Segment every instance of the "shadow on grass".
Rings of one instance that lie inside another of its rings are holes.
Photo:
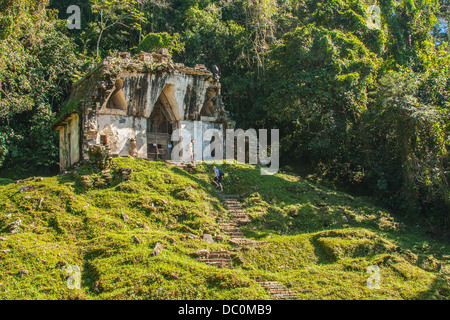
[[[58,184],[62,185],[70,183],[72,188],[72,191],[77,195],[82,195],[86,193],[87,191],[88,190],[80,186],[74,178],[69,174],[61,174],[57,176],[56,179],[58,182]]]
[[[244,228],[245,234],[256,239],[260,239],[271,233],[283,235],[293,235],[345,228],[365,228],[393,241],[403,249],[417,253],[416,244],[421,243],[429,243],[427,254],[450,254],[450,242],[433,239],[427,235],[424,228],[417,228],[414,219],[410,219],[409,215],[399,216],[365,198],[360,198],[310,182],[299,176],[280,174],[269,176],[261,175],[258,167],[241,164],[223,164],[218,167],[227,173],[224,182],[224,187],[229,193],[242,195],[245,200],[244,209],[254,209],[258,202],[252,204],[252,198],[269,205],[260,209],[264,212],[254,214],[251,225]],[[321,263],[332,263],[317,245],[313,243]]]
[[[416,300],[448,300],[450,297],[450,283],[449,285],[450,278],[447,274],[447,276],[440,274],[438,274],[436,278],[433,282],[429,289],[420,293],[413,298]]]
[[[337,261],[329,257],[329,255],[322,249],[320,245],[317,241],[318,236],[315,236],[310,239],[310,243],[313,245],[314,249],[314,253],[315,255],[318,259],[317,263],[326,265],[327,264],[333,264]]]
[[[4,186],[15,182],[14,180],[6,178],[0,178],[0,186]]]
[[[271,233],[283,235],[293,235],[349,227],[358,227],[365,228],[378,233],[394,241],[404,249],[415,251],[415,243],[429,241],[424,235],[416,232],[411,228],[402,231],[390,230],[383,230],[380,226],[380,222],[387,217],[394,217],[387,211],[365,200],[321,186],[306,180],[299,176],[280,174],[269,176],[261,175],[259,167],[242,164],[215,164],[225,172],[224,185],[225,195],[229,194],[240,195],[244,201],[255,198],[269,204],[264,213],[255,216],[249,228],[244,228],[245,235],[257,239],[261,239]],[[212,181],[214,174],[212,169],[213,165],[208,163],[200,164],[193,168],[183,169],[164,163],[152,162],[152,169],[157,170],[161,166],[177,175],[182,176],[198,184],[203,191],[223,204],[222,194],[218,192]],[[61,175],[56,178],[60,184],[73,183],[73,189],[76,194],[81,194],[86,192],[75,183],[75,179],[70,175]],[[333,263],[312,239],[319,263]],[[446,254],[450,254],[450,246],[441,242],[442,252]],[[344,223],[343,219],[344,215],[349,220]],[[396,217],[395,221],[407,220]],[[249,201],[246,206],[253,207]],[[434,246],[429,253],[434,253]],[[115,188],[115,185],[105,188]],[[213,206],[218,209],[217,204]]]

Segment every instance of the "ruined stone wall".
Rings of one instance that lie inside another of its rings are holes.
[[[59,127],[60,139],[60,147],[59,151],[60,155],[60,170],[62,171],[66,169],[80,160],[80,120],[78,114],[74,113],[68,118],[67,118],[65,123]]]
[[[204,121],[199,121],[195,122],[191,121],[182,121],[180,124],[180,128],[184,134],[180,137],[180,141],[189,141],[193,139],[195,140],[194,149],[195,159],[209,161],[214,159],[210,155],[210,150],[208,149],[212,139],[205,139],[204,133],[211,129],[217,129],[224,133],[225,128],[224,124]],[[189,154],[184,149],[183,157],[180,159],[183,161],[189,161]],[[222,137],[223,145],[223,150],[225,153],[225,133]],[[219,139],[221,138],[217,137]]]
[[[162,104],[165,115],[174,130],[181,127],[181,124],[201,120],[219,125],[225,122],[227,117],[220,96],[220,84],[214,81],[211,73],[202,65],[192,68],[188,68],[181,64],[174,64],[167,55],[149,54],[143,54],[136,59],[131,59],[129,54],[119,54],[115,57],[108,57],[79,83],[75,85],[71,99],[78,104],[78,113],[80,117],[82,134],[81,159],[87,160],[89,147],[107,142],[112,154],[124,156],[131,154],[143,158],[147,158],[147,120],[151,115],[156,103]],[[65,131],[60,131],[60,145],[61,167],[67,166],[68,142],[64,139]]]
[[[200,115],[205,105],[209,108],[208,116],[215,121],[222,121],[224,116],[220,106],[210,107],[215,105],[216,101],[214,97],[217,93],[217,89],[215,83],[209,80],[209,77],[198,75],[188,75],[178,72],[172,74],[164,73],[160,74],[142,73],[132,73],[124,71],[116,76],[123,81],[123,86],[122,90],[125,100],[125,110],[109,108],[106,102],[99,111],[103,114],[116,114],[149,118],[156,103],[161,98],[167,102],[176,121],[191,120],[200,120]]]
[[[147,158],[147,139],[146,135],[147,119],[145,118],[133,116],[105,115],[101,114],[98,117],[98,128],[99,126],[98,144],[101,144],[101,136],[105,135],[112,155],[125,156],[130,155],[130,140],[135,138],[137,150],[137,157],[143,158]]]

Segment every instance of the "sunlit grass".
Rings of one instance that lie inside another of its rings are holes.
[[[238,251],[233,270],[222,270],[196,261],[190,253],[200,249],[215,250],[236,250],[227,240],[208,244],[202,240],[203,234],[220,234],[217,218],[226,217],[226,211],[212,182],[212,163],[199,164],[194,168],[183,170],[164,163],[117,157],[113,167],[132,167],[134,173],[129,181],[114,180],[113,185],[102,188],[82,188],[77,177],[84,175],[94,178],[102,176],[86,167],[79,168],[77,173],[16,183],[1,180],[0,195],[0,299],[268,299],[272,298],[255,280],[278,281],[297,293],[301,299],[448,299],[447,260],[450,250],[446,244],[431,240],[388,211],[362,199],[312,183],[298,175],[281,172],[273,176],[262,176],[258,167],[242,164],[216,164],[225,172],[224,193],[240,195],[244,207],[254,221],[243,229],[247,237],[262,241],[261,246]],[[381,273],[381,289],[369,289],[365,283],[371,275],[366,270],[371,265],[379,265]],[[77,265],[81,270],[81,288],[72,290],[66,284],[71,275],[66,266]],[[19,233],[9,234],[8,223],[21,220]],[[163,248],[157,255],[153,251],[157,244]],[[18,188],[32,186],[25,191]]]

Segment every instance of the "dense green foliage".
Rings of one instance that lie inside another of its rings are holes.
[[[57,161],[56,137],[48,128],[66,99],[72,80],[79,79],[92,65],[115,50],[137,52],[168,46],[178,63],[219,65],[225,103],[240,128],[280,128],[283,161],[288,160],[305,165],[318,176],[332,182],[365,190],[378,197],[391,207],[411,213],[418,212],[442,218],[439,222],[449,223],[448,215],[450,203],[449,178],[449,94],[450,90],[449,21],[449,0],[379,0],[373,8],[373,1],[357,0],[232,0],[83,0],[77,2],[81,9],[81,29],[66,29],[67,8],[73,1],[22,0],[18,1],[1,0],[0,33],[0,165],[7,169],[25,166],[34,170],[38,168],[53,168]]]
[[[181,52],[184,48],[184,44],[180,42],[180,38],[179,34],[175,34],[172,36],[165,32],[163,33],[150,33],[145,36],[141,42],[138,47],[138,52],[157,52],[163,48],[168,48],[170,55],[174,52]]]
[[[72,77],[79,63],[76,56],[76,49],[69,38],[64,34],[64,23],[56,18],[54,11],[46,11],[44,1],[1,1],[0,54],[0,165],[18,168],[51,168],[57,166],[58,145],[57,134],[49,130],[55,119],[55,114],[66,99],[72,84]]]
[[[108,186],[98,184],[101,174],[84,164],[67,174],[46,178],[34,178],[17,183],[0,180],[0,271],[0,299],[215,299],[253,300],[272,298],[256,280],[280,282],[296,292],[300,299],[449,299],[450,247],[441,239],[431,239],[409,219],[402,219],[362,198],[356,197],[315,184],[300,176],[285,172],[272,176],[262,176],[258,167],[241,164],[219,165],[225,171],[224,186],[226,193],[241,194],[243,203],[253,222],[245,227],[246,236],[263,242],[260,248],[251,247],[239,250],[233,260],[233,269],[221,269],[196,260],[192,253],[198,250],[236,250],[227,236],[210,245],[202,239],[203,234],[221,234],[217,218],[227,219],[225,208],[211,180],[213,174],[212,165],[200,165],[188,171],[160,162],[151,162],[138,159],[115,158],[110,172],[125,167],[134,169],[130,180],[124,182],[113,174],[113,183]],[[368,289],[366,282],[370,276],[366,269],[372,265],[379,266],[381,274],[380,289]],[[69,288],[74,271],[68,266],[79,266],[81,279],[79,290]],[[20,219],[21,223],[17,233],[8,233],[9,225]],[[94,183],[90,188],[81,183],[83,176]],[[152,252],[158,243],[163,247],[156,256]]]

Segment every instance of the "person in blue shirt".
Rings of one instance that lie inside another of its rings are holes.
[[[219,169],[214,166],[213,168],[215,175],[215,179],[214,177],[213,182],[219,187],[220,187],[222,192],[223,192],[222,179],[224,175],[224,173],[223,171]]]

